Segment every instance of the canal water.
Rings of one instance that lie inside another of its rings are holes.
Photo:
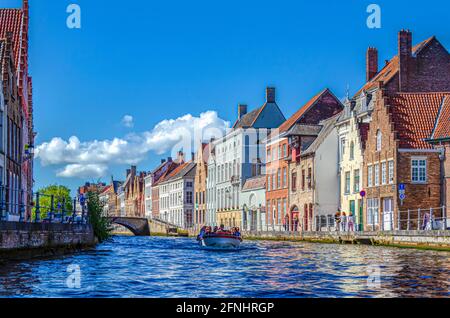
[[[178,238],[116,236],[109,242],[100,245],[94,250],[63,257],[0,264],[0,297],[257,297],[450,297],[450,253],[378,247],[278,242],[244,242],[242,250],[235,252],[204,251],[198,248],[194,239]]]

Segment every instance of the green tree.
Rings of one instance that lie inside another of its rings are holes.
[[[110,238],[112,229],[111,224],[108,220],[103,214],[103,205],[99,199],[99,194],[94,192],[89,192],[87,198],[87,205],[89,216],[89,221],[93,228],[95,236],[98,238],[99,242],[102,242]]]
[[[51,209],[51,198],[53,195],[53,202],[54,204],[53,209],[54,213],[61,213],[63,205],[65,199],[65,213],[67,216],[71,215],[73,207],[70,188],[60,185],[51,185],[46,187],[42,188],[37,191],[40,197],[39,199],[40,215],[41,219],[47,218],[49,213]],[[35,200],[35,206],[33,210],[33,221],[35,218],[35,214],[36,206],[37,202]]]

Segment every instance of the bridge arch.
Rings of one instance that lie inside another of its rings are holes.
[[[150,229],[148,221],[146,218],[141,218],[121,217],[108,217],[108,220],[113,224],[117,224],[123,226],[129,230],[136,236],[150,236]]]

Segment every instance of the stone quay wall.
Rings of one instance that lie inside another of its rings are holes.
[[[92,247],[97,243],[92,226],[79,224],[55,224],[33,223],[11,222],[0,222],[0,260],[10,258],[36,257],[62,253]]]

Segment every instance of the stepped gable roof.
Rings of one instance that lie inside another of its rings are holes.
[[[23,22],[23,17],[24,17],[22,9],[0,9],[0,39],[6,39],[8,32],[12,32],[14,59],[14,63],[17,70],[20,64],[20,58],[21,38]]]

